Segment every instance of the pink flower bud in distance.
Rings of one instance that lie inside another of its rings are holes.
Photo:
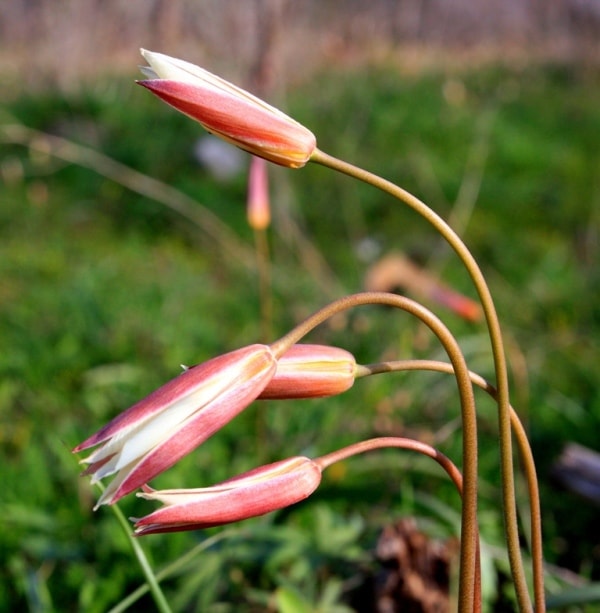
[[[82,463],[89,465],[83,474],[92,476],[93,483],[116,472],[116,476],[103,493],[96,506],[107,503],[111,504],[142,485],[177,462],[227,423],[257,398],[276,370],[276,361],[271,349],[265,345],[255,344],[217,357],[189,369],[119,415],[95,434],[72,450],[77,452],[99,445]]]
[[[193,64],[161,54],[141,49],[141,53],[150,66],[141,70],[150,78],[138,82],[171,106],[200,123],[206,130],[247,151],[274,163],[292,168],[299,168],[307,163],[316,147],[316,139],[312,132],[285,114],[244,90]]]
[[[270,225],[270,206],[267,162],[262,158],[252,156],[250,163],[248,179],[247,213],[248,225],[254,230],[264,230]]]
[[[355,378],[356,361],[348,351],[335,347],[310,344],[295,344],[277,360],[277,368],[276,372],[259,396],[260,399],[287,399],[321,397],[339,394],[346,391],[353,385]]]
[[[255,469],[211,487],[195,489],[178,489],[157,491],[146,487],[138,496],[151,500],[162,502],[164,506],[152,513],[140,519],[135,519],[135,536],[156,533],[203,529],[262,515],[283,508],[307,498],[319,485],[321,478],[321,470],[315,462],[305,457],[294,457]]]

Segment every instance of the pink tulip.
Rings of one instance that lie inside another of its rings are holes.
[[[205,529],[262,515],[283,508],[307,498],[319,485],[321,478],[321,468],[307,457],[294,457],[257,468],[211,487],[195,489],[178,489],[157,491],[147,487],[138,496],[151,500],[162,502],[164,506],[149,515],[135,520],[135,536],[155,533]]]
[[[262,158],[252,156],[250,164],[248,179],[247,216],[248,222],[250,227],[255,230],[265,230],[269,225],[271,220],[268,178],[268,170],[266,161]]]
[[[274,375],[259,396],[260,399],[288,399],[322,397],[339,394],[351,388],[355,379],[356,360],[348,351],[335,347],[310,344],[295,344],[277,360],[277,369]]]
[[[77,452],[102,444],[81,462],[88,466],[83,475],[93,475],[92,484],[116,472],[116,476],[103,493],[96,506],[113,503],[173,465],[222,427],[258,397],[276,371],[276,360],[269,346],[256,344],[220,356],[187,370],[119,415],[95,434],[73,449]]]
[[[151,79],[137,82],[176,109],[197,121],[208,131],[253,154],[283,166],[297,168],[304,166],[309,160],[316,147],[316,139],[312,132],[285,114],[244,90],[193,64],[161,54],[141,49],[141,53],[150,66],[141,70]]]

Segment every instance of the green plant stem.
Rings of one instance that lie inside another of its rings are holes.
[[[266,343],[266,339],[272,338],[273,307],[271,277],[271,262],[267,230],[254,228],[255,259],[258,276],[258,288],[259,294],[261,339]],[[265,407],[261,405],[256,413],[256,419],[255,434],[259,453],[263,455],[268,446],[265,444],[268,437],[268,431]]]
[[[273,306],[271,280],[271,266],[269,245],[267,231],[264,229],[254,229],[254,240],[256,261],[258,276],[261,323],[261,335],[264,340],[272,337]]]
[[[157,609],[160,613],[171,613],[171,609],[160,587],[156,577],[140,544],[133,536],[130,525],[118,506],[115,504],[110,507],[124,531],[133,551],[144,574],[149,589],[156,605]]]
[[[365,170],[329,155],[316,149],[311,157],[311,161],[352,177],[381,190],[406,204],[431,224],[447,241],[462,261],[472,279],[479,296],[486,319],[491,342],[496,379],[503,506],[508,554],[519,607],[523,613],[530,613],[532,609],[520,549],[518,523],[516,506],[510,418],[510,402],[507,369],[504,348],[500,326],[493,300],[485,279],[476,261],[462,240],[443,219],[422,201],[393,183]],[[469,489],[469,477],[465,471],[465,490]]]
[[[200,543],[183,555],[178,558],[156,573],[156,580],[159,582],[181,571],[195,556],[209,548],[219,541],[232,536],[241,531],[238,529],[224,530]],[[149,585],[145,583],[132,592],[106,613],[121,613],[126,610],[140,598],[149,591]]]
[[[519,450],[527,483],[530,502],[530,520],[532,569],[535,605],[536,611],[543,611],[545,607],[542,529],[539,489],[534,458],[525,429],[516,411],[510,406],[510,415],[511,425]],[[430,360],[400,360],[357,366],[356,375],[358,377],[389,372],[399,372],[411,370],[428,370],[450,374],[454,373],[452,365],[448,363]],[[492,398],[497,399],[497,391],[493,386],[477,373],[469,372],[472,383],[487,392]]]
[[[459,608],[462,613],[469,613],[473,610],[478,544],[477,511],[477,464],[478,460],[476,412],[472,385],[464,357],[456,340],[442,322],[430,311],[415,301],[400,295],[381,292],[365,292],[344,297],[331,303],[315,313],[283,337],[271,345],[274,354],[279,357],[293,344],[299,340],[315,327],[337,313],[361,305],[386,305],[404,310],[417,317],[431,329],[443,345],[453,366],[461,402],[461,409],[463,428],[463,501],[461,519],[459,594]]]

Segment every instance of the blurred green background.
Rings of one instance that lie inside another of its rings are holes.
[[[96,496],[69,450],[122,410],[178,373],[180,368],[252,342],[273,340],[332,298],[363,289],[365,273],[381,256],[403,253],[468,297],[475,294],[461,265],[424,221],[386,196],[315,165],[296,171],[271,167],[273,225],[268,234],[272,261],[272,322],[263,322],[253,235],[244,218],[247,155],[228,179],[217,179],[193,157],[202,129],[135,86],[137,58],[95,78],[34,83],[6,69],[0,100],[0,368],[0,610],[107,611],[144,582],[110,509],[91,511]],[[270,98],[315,132],[321,149],[393,179],[454,223],[486,273],[504,329],[511,363],[514,403],[526,423],[539,469],[550,591],[600,579],[597,507],[553,481],[552,466],[569,440],[597,449],[600,423],[600,273],[598,269],[600,218],[600,76],[595,63],[571,57],[506,59],[498,50],[492,58],[473,53],[463,66],[441,55],[423,65],[391,45],[386,53],[362,54],[359,61],[315,62],[307,76],[272,81]],[[273,595],[301,593],[307,610],[340,611],[361,578],[374,571],[373,546],[383,526],[402,516],[417,516],[424,531],[442,540],[456,534],[460,508],[455,492],[434,467],[399,451],[359,457],[329,471],[316,495],[290,510],[241,524],[186,562],[163,582],[168,599],[180,611],[286,610]],[[153,482],[155,487],[201,487],[264,463],[297,454],[320,455],[366,437],[389,434],[418,436],[458,460],[461,447],[458,401],[453,380],[441,375],[413,373],[362,380],[343,396],[327,400],[257,403],[186,459]],[[309,339],[349,348],[361,363],[412,357],[443,357],[437,344],[408,316],[385,309],[363,308],[316,330]],[[478,394],[481,416],[481,527],[489,587],[485,603],[499,612],[513,606],[505,580],[494,405]],[[489,344],[482,324],[466,322],[438,305],[428,302],[456,334],[472,369],[492,378]],[[147,537],[141,541],[155,568],[162,569],[222,530]],[[126,516],[147,514],[150,504],[131,496],[119,503]],[[130,610],[146,610],[151,603],[145,595]],[[134,49],[143,42],[127,36],[120,44]],[[5,49],[3,67],[16,66]],[[220,49],[217,63],[227,61],[228,49]],[[350,40],[344,51],[357,53]]]

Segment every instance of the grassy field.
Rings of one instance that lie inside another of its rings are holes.
[[[70,449],[119,412],[179,372],[181,364],[193,364],[248,343],[274,339],[332,298],[361,289],[366,270],[379,257],[396,250],[409,256],[467,295],[475,295],[464,270],[426,223],[382,194],[314,165],[298,171],[272,168],[274,226],[271,232],[273,321],[261,323],[261,298],[252,235],[245,222],[245,173],[218,182],[195,163],[191,152],[202,130],[130,83],[106,81],[66,97],[52,92],[8,100],[0,109],[0,514],[0,610],[105,612],[144,583],[128,544],[110,509],[91,510],[98,493],[82,478]],[[459,230],[488,278],[505,331],[513,372],[514,403],[526,422],[539,466],[547,561],[578,574],[572,581],[600,580],[596,507],[554,484],[550,469],[568,440],[597,449],[600,423],[600,273],[598,268],[600,229],[599,74],[570,67],[545,66],[403,76],[391,65],[351,73],[323,74],[301,90],[288,93],[287,110],[316,133],[321,149],[380,173],[420,196]],[[416,516],[427,531],[440,539],[456,534],[460,506],[451,486],[430,465],[395,450],[352,460],[326,474],[319,491],[302,505],[228,529],[146,537],[141,541],[156,570],[182,560],[163,583],[169,601],[177,611],[265,611],[275,590],[299,591],[312,600],[308,610],[336,611],[353,584],[373,566],[372,549],[381,527],[401,516]],[[434,442],[451,457],[460,458],[458,401],[452,379],[414,372],[358,382],[350,392],[329,400],[257,403],[155,483],[158,487],[201,487],[266,462],[298,454],[319,455],[371,435],[410,434]],[[364,308],[314,332],[310,339],[349,348],[363,364],[381,358],[440,357],[440,348],[407,316],[383,309]],[[481,526],[489,569],[506,572],[502,543],[495,413],[491,401],[479,396],[481,416]],[[431,304],[459,338],[472,369],[490,377],[493,368],[485,329]],[[151,505],[130,495],[119,504],[126,516],[147,514]],[[134,171],[173,187],[138,182]],[[146,610],[150,602],[145,594],[130,610]],[[507,602],[493,590],[485,595],[488,603]],[[565,582],[554,573],[550,590]],[[58,135],[66,141],[49,141],[43,134]]]

